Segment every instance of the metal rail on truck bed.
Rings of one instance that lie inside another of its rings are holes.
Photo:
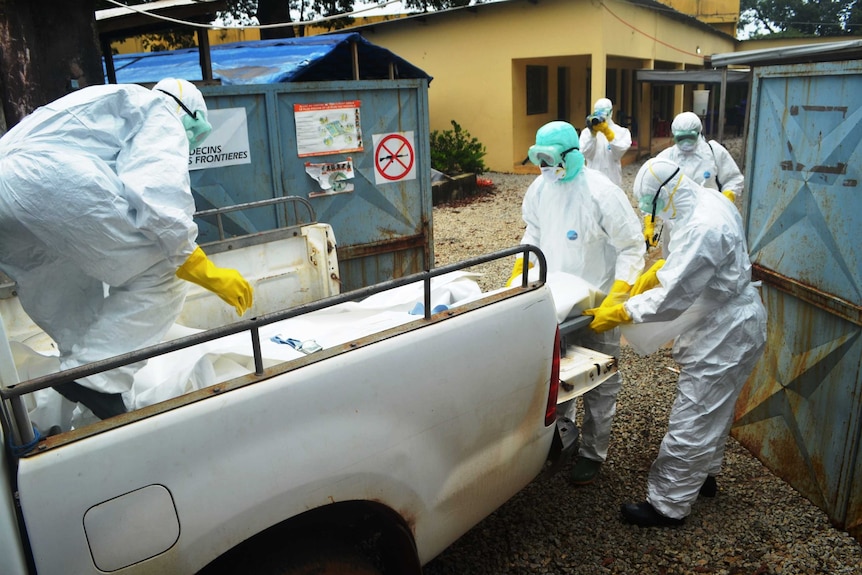
[[[47,439],[38,448],[43,449],[87,436],[124,423],[146,417],[238,387],[244,386],[272,376],[273,367],[265,368],[261,351],[260,328],[281,321],[348,302],[355,302],[372,295],[417,282],[424,283],[424,316],[407,324],[386,330],[373,338],[362,338],[288,362],[300,367],[352,349],[363,347],[383,337],[389,337],[417,327],[416,322],[434,323],[465,313],[494,301],[507,299],[541,287],[546,281],[546,263],[543,253],[535,246],[522,245],[366,287],[283,310],[248,319],[168,341],[111,358],[11,385],[0,385],[0,399],[2,403],[2,422],[6,436],[12,438],[13,451],[16,456],[22,456],[36,448],[40,439],[31,424],[23,399],[24,395],[106,371],[236,334],[247,332],[251,342],[254,360],[254,373],[243,376],[163,402],[143,408]],[[433,278],[517,254],[525,258],[534,255],[538,263],[539,281],[530,283],[525,270],[520,289],[508,289],[485,295],[476,301],[432,315],[431,294],[431,282]]]

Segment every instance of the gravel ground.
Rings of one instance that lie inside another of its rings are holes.
[[[619,398],[608,458],[596,483],[576,489],[567,482],[568,467],[550,478],[539,478],[425,567],[426,575],[578,574],[670,575],[691,574],[768,575],[777,574],[862,574],[862,546],[845,532],[832,527],[824,513],[768,470],[732,437],[729,441],[722,474],[718,477],[719,493],[715,498],[698,500],[684,526],[677,528],[638,528],[619,521],[619,504],[644,500],[647,474],[666,429],[677,380],[676,366],[667,348],[642,359],[624,345],[619,364],[625,383]],[[436,265],[442,265],[518,244],[524,230],[519,211],[524,192],[534,176],[490,173],[482,175],[495,183],[489,191],[467,201],[435,207],[433,214]],[[481,266],[483,290],[500,287],[509,276],[511,260]],[[623,187],[629,192],[640,163],[625,166]],[[727,143],[732,153],[739,153],[739,141]]]

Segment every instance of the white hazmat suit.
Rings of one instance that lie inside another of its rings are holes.
[[[189,149],[210,131],[205,119],[206,105],[200,91],[187,81],[173,79],[160,81],[152,91],[138,85],[107,85],[86,87],[35,110],[0,139],[0,268],[18,283],[18,295],[25,312],[56,342],[61,369],[67,369],[158,343],[175,320],[184,300],[187,284],[175,275],[196,249],[197,226],[193,221],[194,206],[188,171]],[[80,379],[78,385],[115,398],[131,389],[133,373],[142,366],[136,364]],[[53,422],[68,429],[69,420]]]
[[[546,256],[548,273],[564,272],[580,277],[607,294],[617,280],[631,285],[643,269],[645,249],[639,221],[625,193],[605,176],[596,170],[582,167],[583,159],[579,158],[577,130],[565,122],[552,122],[539,129],[530,157],[536,163],[535,150],[558,148],[556,156],[564,158],[562,175],[547,173],[548,167],[543,166],[544,173],[529,186],[522,203],[522,214],[526,227],[521,243],[538,246]],[[621,376],[616,374],[583,396],[584,412],[579,456],[593,461],[602,462],[606,459],[617,396],[621,386]],[[603,335],[584,330],[575,343],[619,358],[620,335],[618,329]],[[565,415],[575,420],[573,401]]]
[[[607,325],[673,321],[695,305],[703,317],[674,339],[673,355],[681,367],[677,395],[670,415],[669,428],[649,473],[647,501],[662,517],[677,521],[687,517],[704,481],[719,472],[738,394],[763,350],[766,336],[766,312],[757,289],[751,284],[751,266],[739,211],[717,192],[705,189],[683,174],[677,165],[663,158],[646,161],[636,177],[634,193],[643,211],[649,210],[655,198],[657,213],[673,222],[668,243],[668,258],[655,275],[655,286],[631,297],[622,304],[621,316]],[[635,523],[654,525],[639,515],[636,506],[623,505],[623,516]]]
[[[615,123],[612,116],[612,102],[606,98],[601,98],[595,102],[592,118],[604,118],[607,130],[601,124],[589,125],[580,132],[580,148],[586,160],[586,165],[603,173],[616,185],[620,186],[622,182],[622,173],[621,160],[625,153],[630,149],[632,142],[630,130]]]

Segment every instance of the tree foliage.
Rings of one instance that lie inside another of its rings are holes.
[[[832,0],[740,0],[740,18],[738,30],[755,30],[751,37],[774,35],[789,37],[820,36],[838,36],[856,34],[862,34],[862,6],[859,0],[840,1]]]

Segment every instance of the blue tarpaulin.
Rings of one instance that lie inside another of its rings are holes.
[[[213,77],[225,85],[264,84],[290,82],[354,80],[354,59],[351,45],[356,44],[360,80],[384,80],[390,78],[390,63],[394,79],[419,78],[431,80],[431,76],[384,48],[374,45],[356,32],[214,45],[210,48]],[[190,48],[169,51],[114,55],[113,60],[117,83],[153,83],[167,77],[182,78],[190,81],[203,80],[198,48]]]

